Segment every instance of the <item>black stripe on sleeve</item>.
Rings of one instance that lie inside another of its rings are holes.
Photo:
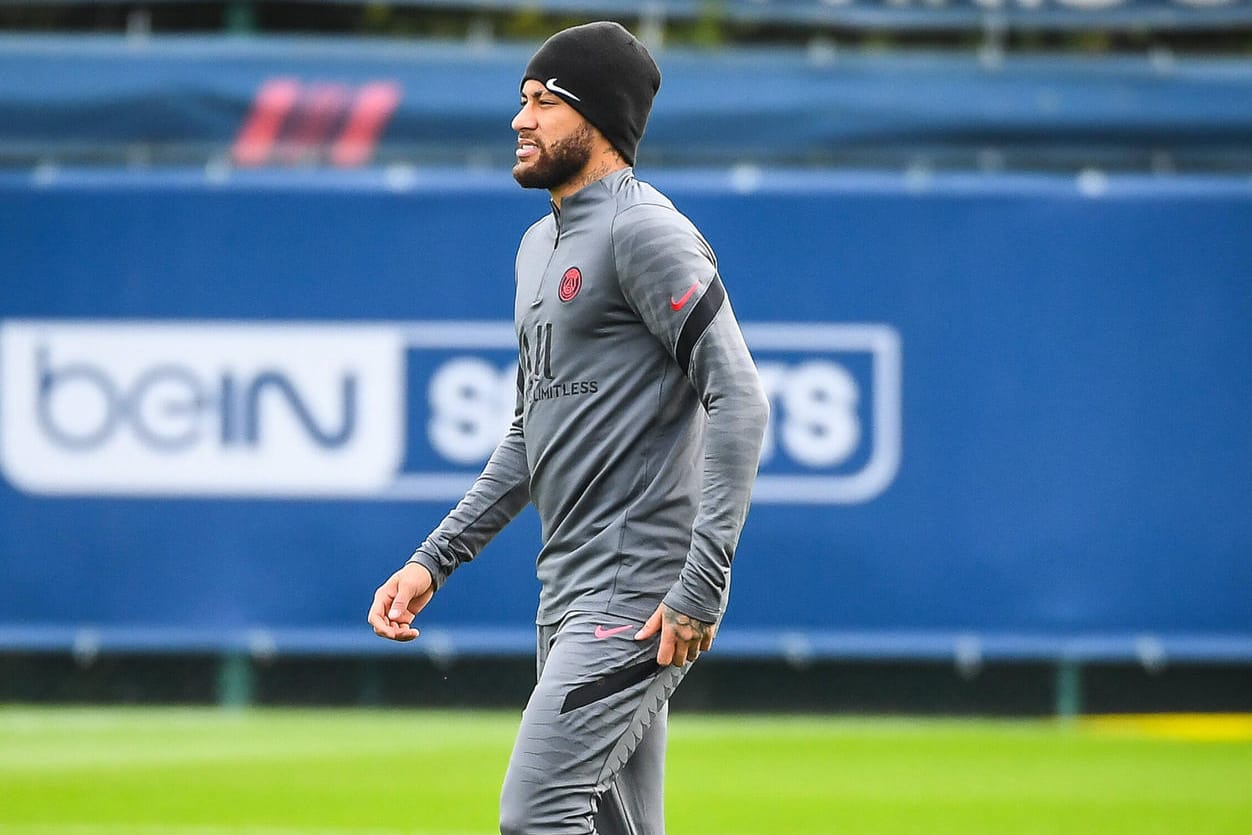
[[[522,416],[524,410],[525,388],[525,378],[523,370],[523,363],[519,360],[516,383],[516,392],[514,417]]]
[[[680,332],[675,351],[676,359],[684,375],[689,375],[691,356],[695,346],[709,326],[725,301],[725,291],[719,275],[715,275],[713,281],[690,313]]]
[[[618,671],[591,682],[576,687],[567,694],[560,712],[564,714],[587,705],[646,680],[656,674],[662,668],[653,658],[639,664]]]

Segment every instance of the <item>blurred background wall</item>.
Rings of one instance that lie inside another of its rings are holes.
[[[719,644],[677,698],[704,708],[1010,713],[1252,709],[1252,95],[1252,2],[1163,0],[920,3],[807,0],[609,2],[0,2],[0,700],[518,705],[531,679],[538,522],[529,510],[438,596],[418,644],[398,648],[374,637],[363,620],[372,593],[461,494],[490,452],[511,409],[516,348],[510,327],[512,260],[519,235],[548,205],[509,177],[517,85],[527,57],[547,33],[591,18],[617,18],[650,42],[665,76],[636,170],[669,194],[710,240],[774,404],[767,446]]]

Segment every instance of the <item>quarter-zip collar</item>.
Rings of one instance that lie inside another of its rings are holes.
[[[559,243],[562,232],[594,212],[597,207],[606,200],[612,199],[626,180],[633,177],[633,167],[628,166],[612,172],[577,191],[563,198],[561,205],[550,199],[550,203],[556,231],[554,246]]]

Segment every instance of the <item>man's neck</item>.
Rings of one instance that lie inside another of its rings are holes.
[[[592,160],[577,174],[565,183],[550,191],[552,202],[559,210],[563,199],[602,179],[610,174],[628,167],[627,163],[619,156],[613,155]]]

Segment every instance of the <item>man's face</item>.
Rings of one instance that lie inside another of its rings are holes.
[[[577,111],[557,95],[549,91],[537,80],[531,79],[526,81],[522,89],[521,108],[512,121],[512,127],[518,134],[516,155],[517,161],[513,168],[513,177],[522,187],[553,190],[567,183],[582,171],[591,159],[595,136],[593,128]]]

